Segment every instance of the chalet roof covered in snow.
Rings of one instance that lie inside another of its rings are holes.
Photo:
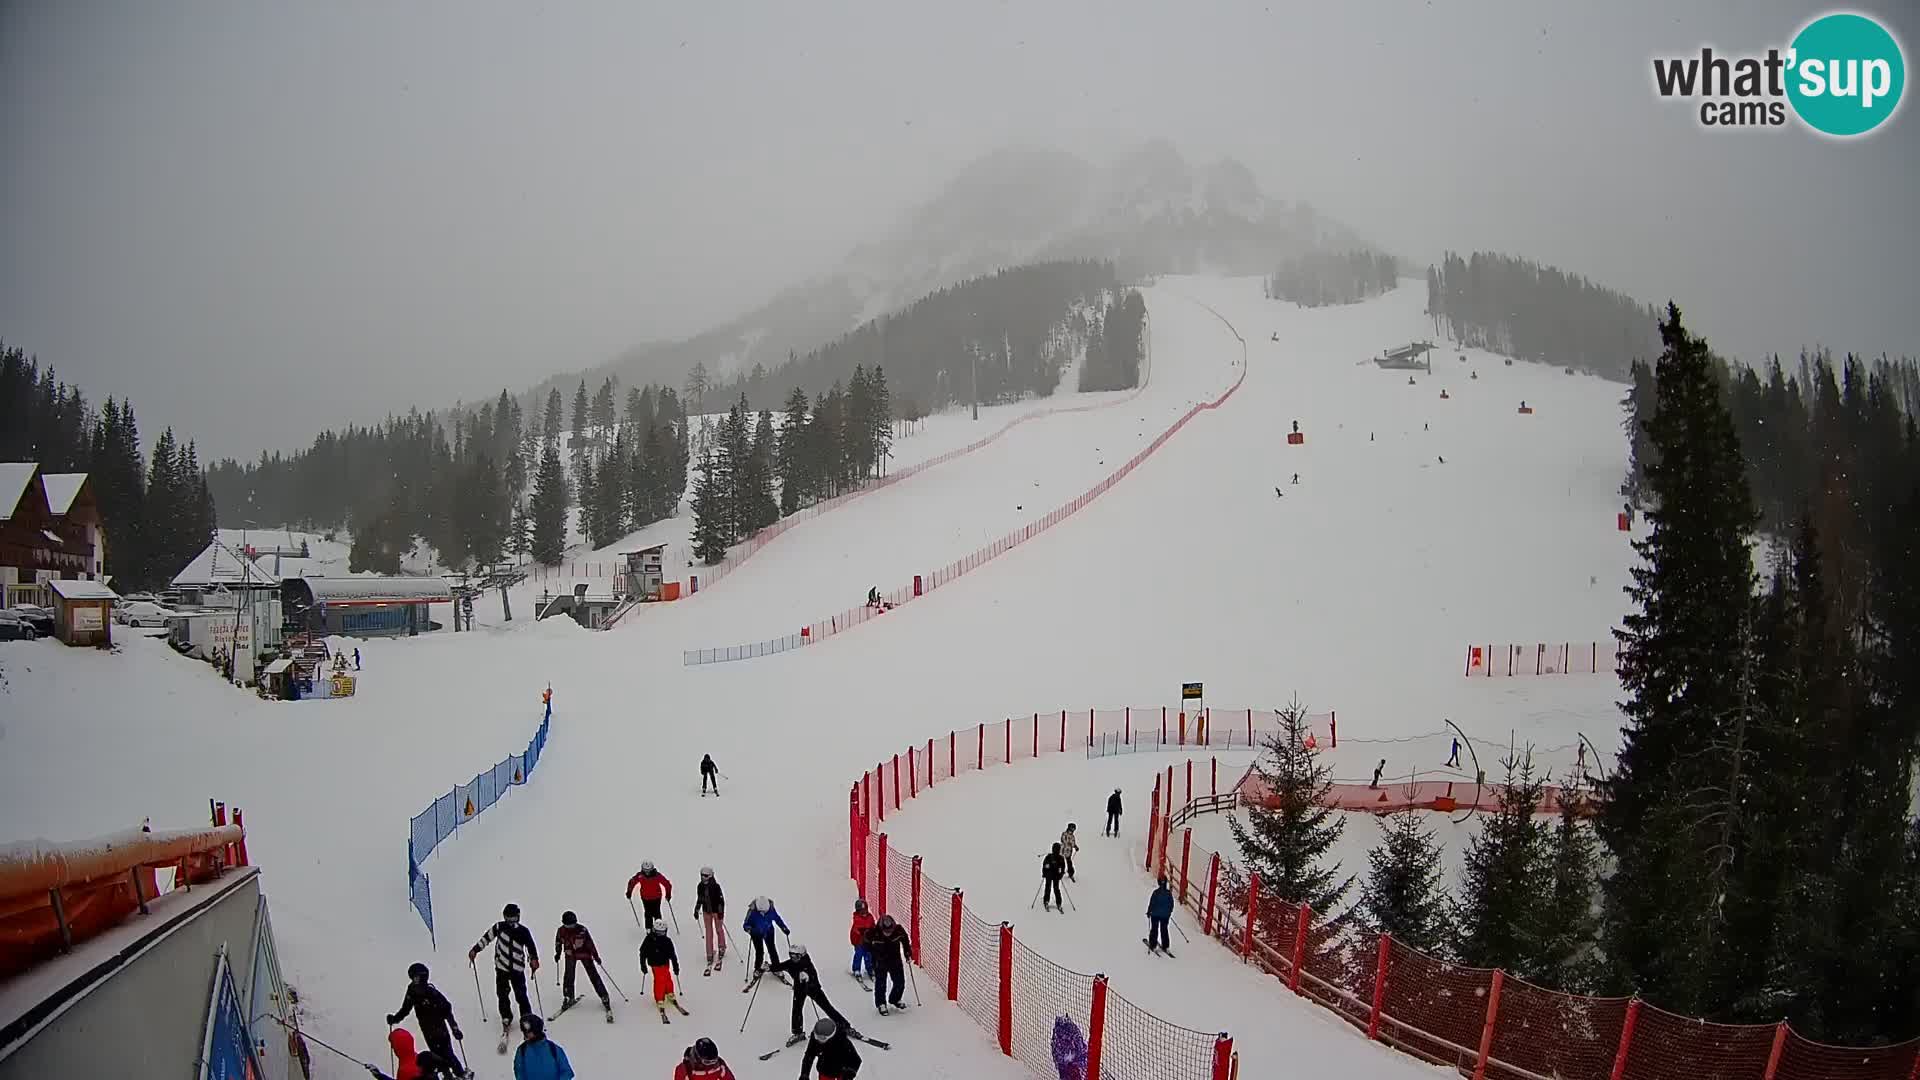
[[[452,589],[445,579],[436,576],[414,577],[385,576],[379,577],[308,578],[301,581],[314,603],[354,604],[451,601]]]
[[[171,580],[175,588],[204,588],[216,585],[270,587],[277,585],[277,579],[220,542],[216,541],[211,543]]]
[[[87,479],[88,473],[75,473],[41,474],[41,480],[50,510],[54,515],[64,515],[68,513],[76,497]]]
[[[18,505],[37,469],[37,464],[32,462],[0,462],[0,520],[8,520]]]
[[[101,582],[88,580],[68,579],[58,579],[47,582],[48,586],[63,599],[71,601],[82,600],[114,600],[119,598],[114,591]]]

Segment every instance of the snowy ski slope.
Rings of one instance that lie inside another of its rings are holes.
[[[408,962],[426,959],[470,1034],[484,1031],[462,954],[508,900],[520,903],[544,947],[565,907],[594,929],[632,1003],[611,1027],[584,1010],[553,1025],[583,1077],[666,1074],[694,1036],[711,1035],[742,1078],[792,1076],[792,1054],[754,1061],[786,1032],[786,999],[763,990],[742,1035],[738,969],[702,980],[689,906],[699,865],[716,867],[736,930],[747,899],[766,892],[828,968],[847,938],[846,786],[865,766],[917,739],[1035,709],[1171,700],[1181,680],[1205,679],[1211,700],[1338,708],[1343,737],[1429,733],[1448,715],[1479,737],[1565,743],[1574,729],[1611,748],[1614,684],[1603,676],[1466,681],[1458,664],[1467,640],[1591,640],[1617,620],[1630,552],[1611,519],[1624,458],[1614,386],[1542,368],[1447,352],[1416,383],[1363,362],[1382,348],[1432,334],[1415,287],[1363,305],[1308,311],[1262,299],[1257,281],[1191,278],[1151,288],[1154,381],[1135,407],[1033,421],[997,444],[796,529],[699,602],[663,605],[610,633],[590,634],[561,619],[361,645],[366,667],[355,699],[290,705],[255,701],[151,640],[128,640],[117,656],[42,644],[7,647],[0,725],[0,808],[13,838],[89,836],[151,817],[164,826],[198,821],[210,795],[244,807],[289,969],[321,1038],[384,1062],[382,1013],[397,1006]],[[1194,947],[1136,973],[1146,882],[1117,852],[1088,859],[1078,915],[1058,919],[1058,939],[1025,938],[1060,963],[1109,971],[1121,992],[1179,1024],[1234,1030],[1252,1075],[1268,1075],[1283,1062],[1361,1063],[1374,1075],[1420,1068],[1362,1043],[1330,1018]],[[1130,799],[1126,847],[1136,847],[1156,757],[1038,762],[953,785],[899,818],[900,847],[926,853],[931,874],[968,886],[970,906],[1039,931],[1026,908],[1038,845],[1073,817],[1098,840],[1098,793],[1122,784]],[[682,648],[778,633],[943,562],[1079,493],[1195,399],[1217,393],[1241,347],[1226,321],[1250,342],[1248,380],[1226,406],[1198,417],[1136,472],[1066,523],[935,594],[819,646],[746,664],[682,668]],[[536,778],[442,844],[431,859],[439,949],[407,906],[402,855],[409,816],[528,739],[547,683],[555,687],[553,732]],[[896,1050],[870,1052],[863,1076],[1007,1077],[1021,1075],[959,1011],[934,1002],[898,1018],[874,1018],[850,980],[828,979],[833,1000]],[[623,882],[646,857],[677,883],[690,1018],[665,1029],[641,1001]],[[721,799],[699,800],[695,765],[704,750],[727,772]],[[482,1077],[508,1074],[479,1034],[468,1042]],[[1304,448],[1283,443],[1290,419],[1308,435]],[[318,1075],[356,1075],[334,1059]]]

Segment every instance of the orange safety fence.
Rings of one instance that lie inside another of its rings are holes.
[[[1466,967],[1419,951],[1383,934],[1323,918],[1304,905],[1287,906],[1260,895],[1258,876],[1245,874],[1232,857],[1204,849],[1180,823],[1200,813],[1231,809],[1234,799],[1196,799],[1193,803],[1159,807],[1148,826],[1149,873],[1167,873],[1180,902],[1215,942],[1265,971],[1302,997],[1333,1011],[1363,1035],[1468,1076],[1526,1080],[1920,1080],[1920,1038],[1884,1047],[1836,1047],[1808,1040],[1783,1023],[1756,1025],[1725,1024],[1678,1016],[1637,999],[1576,995],[1532,984],[1503,971]],[[1246,932],[1248,907],[1253,909],[1254,933]]]

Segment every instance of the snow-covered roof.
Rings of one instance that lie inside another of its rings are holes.
[[[56,515],[64,515],[70,511],[73,502],[87,478],[87,473],[66,473],[50,474],[42,473],[41,479],[50,512]]]
[[[289,658],[283,657],[273,661],[267,665],[263,672],[265,674],[278,674],[287,670],[291,665],[292,661]]]
[[[37,464],[32,462],[0,462],[0,520],[9,520],[37,469]]]
[[[232,585],[274,586],[278,579],[216,540],[210,544],[171,580],[175,588],[205,587],[217,584]]]
[[[430,602],[452,600],[452,589],[445,579],[438,577],[387,577],[306,578],[304,583],[315,602],[327,603]]]
[[[98,581],[67,579],[57,579],[47,583],[52,590],[63,599],[71,601],[82,600],[118,600],[117,594],[104,584]]]

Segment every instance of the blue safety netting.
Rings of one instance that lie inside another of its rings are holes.
[[[428,875],[419,867],[441,841],[452,835],[459,826],[493,805],[510,786],[526,783],[541,756],[550,729],[551,703],[545,705],[543,717],[526,749],[503,760],[438,798],[409,822],[408,867],[410,901],[433,936],[432,906]]]

